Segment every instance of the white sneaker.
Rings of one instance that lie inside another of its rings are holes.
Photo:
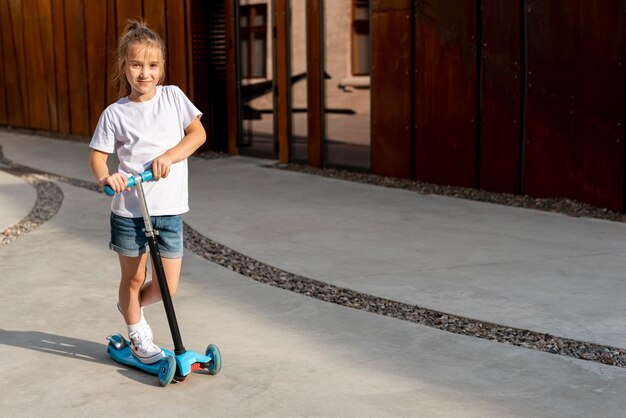
[[[153,342],[153,337],[154,339],[153,333],[149,325],[145,321],[144,312],[144,308],[142,306],[141,309],[141,321],[145,322],[146,334],[146,338],[151,342]],[[123,315],[119,302],[116,304],[118,310],[123,317]]]
[[[129,334],[131,352],[136,357],[144,364],[151,364],[157,362],[165,357],[164,351],[153,342],[151,335],[148,335],[149,326],[146,324],[140,331],[134,331]]]

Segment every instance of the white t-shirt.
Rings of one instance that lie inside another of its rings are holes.
[[[150,168],[153,160],[178,144],[185,135],[184,129],[190,125],[194,118],[203,115],[177,86],[157,86],[155,96],[146,102],[134,102],[124,98],[108,106],[101,115],[90,144],[90,148],[107,153],[116,152],[120,162],[118,171],[126,176],[137,175]],[[188,211],[188,180],[187,159],[171,165],[169,176],[156,181],[147,182],[143,185],[149,212],[151,216],[178,215]],[[142,217],[136,191],[132,189],[116,195],[112,198],[111,209],[115,214],[125,217]]]

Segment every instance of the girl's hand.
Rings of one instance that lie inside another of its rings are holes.
[[[165,178],[169,175],[170,171],[170,167],[172,163],[172,159],[165,154],[164,154],[154,159],[151,167],[153,174],[153,179],[158,180],[161,178]]]
[[[126,186],[128,181],[127,177],[120,173],[116,173],[100,179],[98,183],[103,187],[108,184],[117,194],[121,193],[125,190],[129,191],[131,189]]]

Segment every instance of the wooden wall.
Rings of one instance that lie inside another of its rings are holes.
[[[611,0],[591,4],[588,0],[372,0],[372,170],[378,174],[413,178],[430,182],[542,197],[567,197],[618,210],[625,210],[626,149],[624,143],[626,72],[626,9],[623,1]],[[192,58],[192,28],[203,24],[193,12],[212,10],[199,0],[0,0],[0,124],[89,137],[102,110],[116,99],[116,89],[109,82],[117,36],[127,18],[142,17],[167,41],[167,83],[179,85],[191,98],[203,103],[210,97],[220,97],[205,113],[212,114],[225,100],[231,110],[236,108],[232,32],[233,2],[225,1],[226,41],[212,48],[225,57],[225,75],[216,78],[226,93],[216,96],[216,84],[207,83],[200,57]],[[228,112],[228,151],[236,153],[235,110]],[[307,2],[314,12],[316,1]]]
[[[191,37],[188,24],[190,0],[0,0],[0,115],[0,124],[88,137],[93,131],[102,110],[117,99],[115,87],[110,85],[111,70],[115,64],[112,53],[115,49],[118,33],[124,28],[126,19],[141,17],[166,41],[168,53],[166,59],[167,83],[179,85],[193,100],[193,81],[191,55]]]
[[[584,0],[437,0],[372,0],[372,165],[374,173],[413,178],[441,184],[472,187],[501,192],[523,193],[538,197],[566,197],[617,210],[624,210],[626,158],[624,143],[625,82],[626,78],[626,9],[623,1],[609,0],[597,4]]]

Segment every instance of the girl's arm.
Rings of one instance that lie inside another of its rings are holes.
[[[155,179],[164,178],[169,175],[171,165],[181,161],[193,154],[206,140],[206,133],[199,118],[197,116],[185,129],[186,136],[174,147],[170,149],[165,153],[153,160],[152,167],[153,174]]]
[[[122,174],[118,173],[111,175],[109,174],[109,170],[107,164],[108,154],[98,150],[92,149],[89,160],[89,165],[94,176],[97,180],[100,187],[103,187],[107,184],[112,187],[116,193],[120,193],[125,189],[130,190],[126,187],[127,179]]]

